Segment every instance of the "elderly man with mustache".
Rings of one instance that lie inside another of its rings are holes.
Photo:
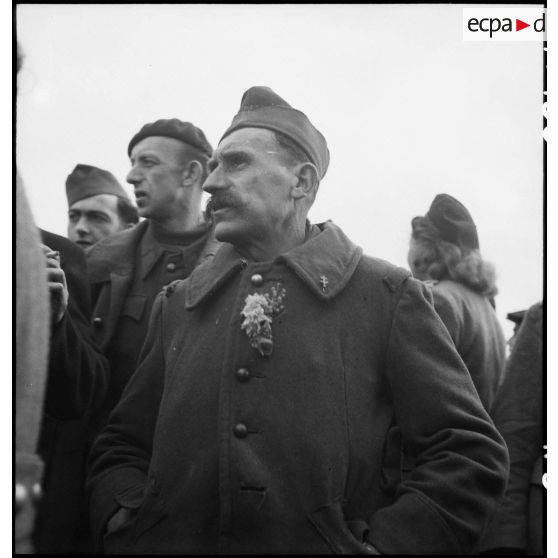
[[[92,451],[89,483],[93,523],[99,548],[108,553],[221,554],[322,553],[452,554],[470,552],[503,493],[508,467],[506,446],[482,406],[469,375],[434,307],[429,289],[404,270],[366,255],[333,223],[312,224],[306,219],[330,160],[326,140],[306,117],[267,87],[253,87],[244,94],[240,109],[212,156],[204,189],[211,194],[216,237],[223,243],[212,260],[202,263],[189,277],[157,297],[138,369]],[[411,471],[400,459],[413,456]]]

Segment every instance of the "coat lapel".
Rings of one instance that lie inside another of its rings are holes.
[[[314,295],[323,300],[330,300],[337,296],[345,287],[352,276],[362,256],[362,249],[354,244],[343,232],[339,227],[330,221],[316,226],[322,231],[318,234],[313,236],[304,243],[276,259],[283,262],[293,271],[295,275],[307,285]]]
[[[88,267],[91,284],[105,284],[100,292],[99,298],[95,301],[96,307],[94,314],[100,309],[105,321],[100,336],[100,343],[102,347],[106,346],[113,334],[133,279],[135,251],[147,228],[148,222],[144,220],[131,229],[125,230],[96,245],[87,253]]]
[[[133,274],[133,269],[131,265],[127,270],[122,268],[110,274],[110,305],[106,321],[104,336],[103,345],[111,339],[122,311],[123,305],[132,282]]]
[[[187,280],[186,295],[186,308],[191,309],[197,306],[213,293],[217,292],[228,280],[232,276],[234,272],[240,270],[246,262],[241,257],[231,244],[225,243],[221,243],[214,257],[206,257],[205,261],[195,269]]]

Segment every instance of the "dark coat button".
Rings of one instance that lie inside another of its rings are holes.
[[[171,262],[166,265],[166,267],[167,271],[171,272],[175,271],[176,267],[176,264],[172,262]]]
[[[258,274],[253,274],[251,277],[251,281],[254,286],[259,286],[263,284],[263,279],[262,275]]]
[[[97,316],[98,317],[94,317],[92,321],[93,323],[96,327],[100,327],[101,326],[103,322],[102,318]]]
[[[244,368],[239,368],[236,372],[236,376],[239,381],[244,382],[248,381],[250,379],[251,375],[248,369]]]
[[[235,425],[234,429],[234,433],[236,437],[242,439],[246,438],[248,431],[246,425],[245,425],[241,423]]]

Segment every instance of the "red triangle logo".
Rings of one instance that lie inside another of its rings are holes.
[[[526,23],[523,21],[519,19],[516,19],[516,31],[519,31],[526,28],[530,26],[530,24]]]

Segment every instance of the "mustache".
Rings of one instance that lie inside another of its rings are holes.
[[[219,209],[223,207],[231,207],[235,206],[236,202],[235,197],[228,193],[221,193],[223,194],[214,195],[210,197],[207,203],[206,208],[206,212],[210,213]]]

